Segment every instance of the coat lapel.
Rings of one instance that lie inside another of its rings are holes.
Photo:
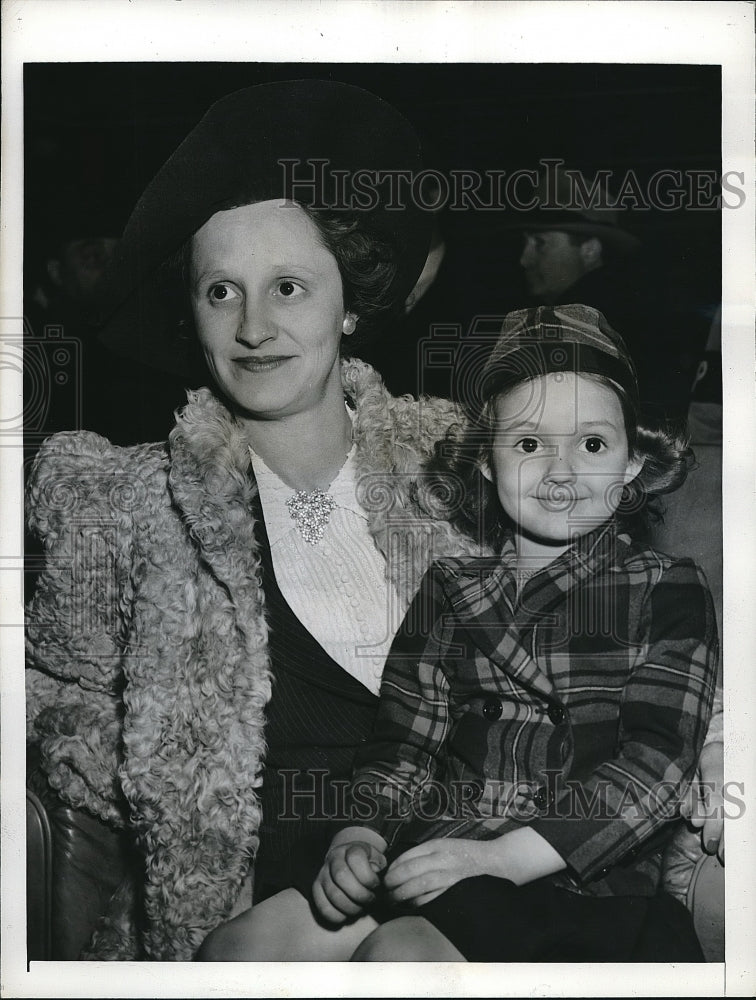
[[[259,614],[262,608],[259,584],[259,554],[251,509],[257,486],[248,473],[250,461],[246,440],[230,413],[207,388],[189,394],[189,402],[181,413],[169,440],[171,463],[169,483],[173,498],[183,515],[192,537],[199,547],[203,559],[218,579],[233,590],[236,603],[252,614]],[[241,628],[246,616],[240,615]]]
[[[498,558],[494,567],[490,569],[490,561],[481,562],[478,574],[451,580],[447,588],[447,596],[461,626],[480,651],[500,669],[521,683],[548,698],[556,698],[556,692],[547,674],[539,668],[533,645],[533,630],[529,615],[526,621],[517,608],[514,576],[509,565]]]
[[[399,605],[398,612],[403,614],[418,589],[423,576],[434,560],[446,556],[477,556],[487,550],[457,530],[433,508],[433,497],[423,492],[422,468],[433,454],[434,446],[452,425],[462,422],[462,414],[457,405],[448,400],[390,396],[379,375],[368,365],[356,359],[343,363],[342,378],[345,393],[355,406],[354,436],[356,445],[357,497],[366,514],[375,543],[386,559],[386,574],[393,584]]]
[[[477,575],[451,578],[447,591],[451,605],[473,642],[489,659],[519,682],[550,698],[559,698],[551,680],[538,664],[538,628],[570,628],[570,623],[559,618],[569,612],[571,594],[576,594],[587,580],[600,570],[602,565],[615,554],[617,538],[614,522],[610,523],[576,540],[564,554],[530,578],[517,601],[514,574],[514,547],[511,539],[506,542],[502,555],[490,569],[481,560],[481,571]]]
[[[133,631],[135,644],[144,636],[144,655],[130,657],[126,671],[124,738],[126,761],[120,778],[145,850],[145,947],[154,958],[190,959],[208,931],[229,913],[257,846],[260,811],[257,790],[264,746],[264,710],[271,693],[264,600],[259,581],[260,562],[250,505],[255,487],[247,474],[249,460],[245,442],[225,408],[207,389],[191,392],[169,440],[170,464],[168,483],[173,510],[162,515],[171,528],[151,572],[144,574]],[[144,525],[144,535],[157,546],[161,525]]]

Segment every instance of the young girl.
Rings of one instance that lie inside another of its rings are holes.
[[[496,490],[500,555],[495,559],[443,559],[430,570],[393,644],[383,677],[378,721],[373,737],[358,754],[348,825],[336,835],[313,888],[314,909],[326,926],[374,926],[353,954],[357,960],[584,961],[703,961],[689,913],[681,903],[657,891],[661,848],[694,770],[707,729],[716,682],[718,645],[712,600],[701,571],[688,559],[671,559],[644,544],[641,528],[648,500],[679,487],[686,475],[688,454],[683,442],[639,423],[635,371],[622,341],[597,311],[581,305],[512,312],[481,376],[473,435],[478,467]],[[365,913],[380,914],[380,925],[365,925]]]

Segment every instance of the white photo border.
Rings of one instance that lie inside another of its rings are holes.
[[[754,848],[755,782],[753,746],[756,645],[754,638],[754,417],[754,116],[753,4],[746,2],[545,2],[374,2],[363,0],[242,4],[229,0],[7,0],[3,5],[2,120],[1,339],[22,314],[23,65],[27,62],[295,62],[551,62],[706,63],[722,65],[723,117],[723,169],[743,174],[744,205],[723,213],[724,528],[726,688],[726,778],[745,782],[747,813],[728,827],[726,880],[728,921],[726,961],[723,966],[447,965],[415,967],[393,964],[374,970],[332,964],[267,966],[141,963],[34,963],[27,972],[25,959],[23,766],[23,647],[18,580],[23,547],[20,509],[21,447],[0,448],[0,581],[0,654],[2,665],[2,992],[14,997],[259,996],[746,996],[754,993],[756,855]],[[0,417],[20,410],[20,372],[0,371]]]

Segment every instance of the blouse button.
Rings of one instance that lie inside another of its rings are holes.
[[[500,718],[502,714],[503,708],[501,700],[495,697],[490,697],[484,701],[482,710],[484,717],[490,720],[495,720]]]

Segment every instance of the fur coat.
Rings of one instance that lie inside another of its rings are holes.
[[[47,440],[36,458],[28,486],[29,527],[45,541],[46,564],[28,611],[27,738],[39,746],[48,780],[65,801],[113,825],[132,829],[144,859],[140,931],[136,930],[134,901],[123,887],[89,957],[190,960],[206,935],[230,913],[255,854],[260,814],[258,797],[264,754],[264,710],[271,693],[264,596],[259,581],[260,560],[250,504],[255,492],[246,441],[228,410],[209,389],[191,392],[168,442],[121,448],[90,432],[62,433]],[[459,415],[450,401],[392,398],[369,365],[347,360],[342,369],[343,387],[356,410],[354,427],[361,500],[377,545],[387,558],[387,572],[406,606],[433,557],[481,553],[479,549],[429,512],[432,502],[418,503],[419,471],[435,443]]]

